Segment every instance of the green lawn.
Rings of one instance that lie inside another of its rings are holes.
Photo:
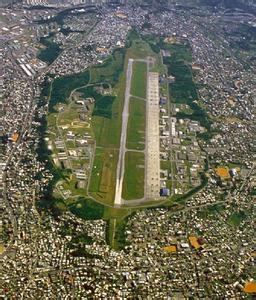
[[[130,151],[126,153],[125,158],[125,171],[123,185],[122,197],[126,200],[139,199],[143,197],[144,197],[144,179],[145,169],[144,171],[145,163],[145,157],[143,153],[133,152],[130,152]]]
[[[94,160],[91,175],[90,185],[89,190],[91,192],[97,192],[99,189],[101,176],[100,176],[102,171],[103,165],[103,161],[104,149],[100,148],[97,148],[95,151]]]
[[[92,68],[91,73],[91,82],[107,82],[111,84],[113,92],[116,96],[103,96],[96,93],[90,89],[86,89],[92,93],[96,101],[93,113],[92,122],[92,126],[97,145],[106,148],[119,148],[119,144],[121,131],[122,114],[124,93],[125,91],[125,78],[126,64],[127,60],[124,49],[118,49],[108,58],[104,64],[99,67]]]
[[[169,170],[170,172],[171,168],[171,163],[172,165],[171,161],[167,160],[169,161],[165,161],[161,160],[160,163],[161,169],[165,170]]]
[[[130,99],[129,116],[127,134],[127,149],[144,150],[145,148],[145,144],[146,111],[146,101],[140,100],[133,98]]]
[[[236,212],[234,213],[230,216],[229,217],[227,222],[231,225],[234,226],[239,226],[242,221],[246,218],[246,215],[244,211],[239,211],[241,212]]]
[[[103,116],[99,116],[99,114],[93,114],[92,122],[92,126],[97,145],[107,148],[111,147],[112,148],[119,148],[119,144],[121,131],[122,116],[123,98],[125,86],[124,82],[125,78],[124,73],[120,77],[120,81],[118,85],[115,89],[117,91],[117,95],[111,104],[111,109],[108,113],[110,117]]]
[[[106,59],[102,65],[96,66],[91,69],[91,83],[101,83],[103,82],[111,84],[112,86],[116,85],[119,81],[119,77],[123,71],[124,67],[124,63],[125,59],[126,49],[118,49],[114,50],[113,54]]]
[[[137,97],[146,98],[147,80],[147,64],[143,62],[134,62],[133,65],[133,69],[131,87],[131,93],[132,95]]]

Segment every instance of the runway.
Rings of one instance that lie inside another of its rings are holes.
[[[125,164],[126,142],[127,130],[129,115],[129,107],[130,95],[131,85],[132,75],[133,59],[129,59],[127,67],[126,80],[126,86],[124,104],[122,116],[122,128],[120,142],[119,158],[118,160],[116,178],[116,183],[115,198],[114,205],[117,206],[121,206],[122,204],[122,188],[125,168]]]

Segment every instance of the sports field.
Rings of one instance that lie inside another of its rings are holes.
[[[144,197],[144,188],[145,166],[145,157],[144,153],[135,152],[129,151],[130,152],[126,152],[125,161],[125,172],[124,177],[122,194],[122,198],[126,200],[139,199]]]

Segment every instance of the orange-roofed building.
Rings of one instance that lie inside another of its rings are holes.
[[[230,178],[229,169],[226,167],[218,167],[216,170],[216,174],[220,177],[225,179]]]
[[[19,134],[17,133],[13,133],[11,139],[14,143],[16,143],[19,137]]]
[[[190,236],[189,239],[190,243],[193,248],[197,249],[201,248],[201,246],[198,242],[198,241],[197,237],[193,236]]]
[[[167,246],[162,248],[164,251],[169,253],[173,253],[177,252],[177,247],[174,245],[169,245],[171,246]]]
[[[256,281],[251,281],[253,282],[247,282],[244,287],[244,292],[249,293],[256,294]]]

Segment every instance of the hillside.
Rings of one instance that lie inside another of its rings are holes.
[[[214,6],[226,8],[240,9],[253,11],[256,12],[256,0],[161,0],[157,1],[153,0],[126,0],[129,2],[134,4],[155,5],[157,6],[162,5],[175,4],[187,6]]]

